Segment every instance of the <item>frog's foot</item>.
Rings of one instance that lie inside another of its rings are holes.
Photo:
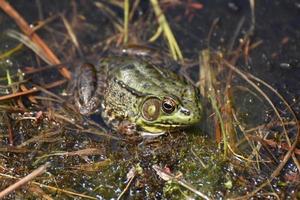
[[[100,77],[98,75],[94,65],[87,63],[85,63],[80,66],[75,84],[74,93],[75,91],[75,105],[78,109],[80,113],[84,115],[88,115],[92,114],[96,112],[99,106],[102,92],[102,87],[100,87],[101,83],[102,83]]]
[[[128,121],[123,121],[119,123],[117,127],[117,131],[122,134],[124,135],[131,136],[135,135],[137,133],[136,126],[135,124],[131,123]]]
[[[75,102],[75,104],[77,108],[82,115],[90,115],[98,112],[97,106],[98,108],[99,106],[97,105],[101,104],[98,102],[100,102],[98,98],[94,97],[90,99],[90,101],[84,104],[84,105],[82,104],[78,101]]]

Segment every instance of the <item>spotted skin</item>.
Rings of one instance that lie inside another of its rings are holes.
[[[79,110],[83,114],[90,114],[95,110],[100,108],[101,114],[105,122],[114,129],[118,129],[120,124],[124,124],[137,132],[146,132],[150,134],[158,134],[164,132],[178,129],[198,123],[201,119],[202,113],[202,108],[198,89],[193,86],[182,77],[167,69],[140,58],[127,56],[120,56],[116,57],[102,58],[94,68],[95,75],[91,75],[91,69],[86,73],[82,73],[84,76],[89,75],[92,79],[84,77],[78,82],[82,83],[77,87],[79,94],[88,94],[88,96],[82,97],[77,94],[78,102],[86,102],[86,106],[82,103],[78,104]],[[79,90],[88,90],[87,85],[93,85],[89,88],[95,92]],[[144,106],[146,102],[149,107],[148,111]],[[150,107],[153,101],[155,106]],[[93,84],[90,80],[95,80]]]

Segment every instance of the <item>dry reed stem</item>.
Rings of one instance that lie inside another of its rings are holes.
[[[207,196],[207,195],[196,189],[191,185],[184,180],[181,180],[179,179],[174,175],[165,171],[160,167],[157,165],[153,165],[152,167],[156,172],[159,177],[166,181],[174,181],[176,183],[189,190],[200,197],[206,200],[211,200],[211,198]]]
[[[37,45],[44,51],[48,58],[52,63],[53,64],[60,64],[60,61],[52,51],[46,44],[34,31],[25,20],[9,3],[4,0],[0,0],[0,8],[8,15],[14,20],[19,27],[27,36],[31,38],[32,42],[33,42]],[[67,68],[65,67],[61,67],[63,68],[59,69],[60,72],[66,79],[70,80],[71,78],[71,74]]]
[[[274,178],[278,176],[283,168],[291,157],[292,157],[294,161],[298,168],[298,163],[297,159],[292,155],[294,155],[294,151],[298,142],[300,133],[299,125],[297,125],[298,130],[296,135],[295,140],[291,145],[289,150],[288,151],[285,155],[283,159],[270,176],[270,179],[267,180],[251,192],[246,195],[239,197],[233,199],[247,199],[253,196],[264,187],[268,185]],[[247,82],[257,90],[268,102],[271,106],[278,117],[281,123],[288,141],[289,141],[287,131],[284,124],[283,120],[280,115],[278,111],[270,99],[255,83],[251,81],[247,75],[243,73],[234,66],[227,61],[225,60],[222,62],[229,68],[240,76]],[[293,111],[292,112],[294,115]]]
[[[17,97],[30,94],[40,91],[40,89],[36,87],[32,87],[34,88],[29,89],[26,91],[19,92],[10,94],[4,96],[0,96],[0,101],[5,100],[11,99]],[[45,86],[43,87],[47,89],[51,88],[56,87],[63,84],[67,82],[67,81],[63,79],[64,80],[60,80],[52,83]]]
[[[2,191],[0,193],[0,199],[4,198],[4,197],[25,184],[32,180],[36,177],[44,173],[49,165],[51,164],[47,163],[46,163],[35,170],[29,174],[12,185],[11,185]]]
[[[78,193],[64,189],[62,189],[55,187],[40,183],[33,181],[30,184],[38,185],[39,187],[49,189],[47,190],[51,190],[55,192],[59,192],[64,193],[70,195],[76,196],[86,199],[98,200],[96,199],[98,198],[87,195]],[[14,179],[18,179],[17,178],[12,176],[0,173],[0,176]]]

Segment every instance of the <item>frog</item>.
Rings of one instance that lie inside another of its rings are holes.
[[[203,111],[199,89],[182,76],[169,69],[141,56],[133,56],[132,55],[114,55],[101,58],[96,65],[85,63],[80,66],[80,71],[76,81],[75,106],[82,115],[90,115],[95,113],[99,113],[106,124],[113,129],[129,134],[138,133],[143,136],[156,136],[188,127],[199,123],[202,117]]]

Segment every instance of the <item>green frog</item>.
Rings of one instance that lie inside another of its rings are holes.
[[[77,79],[75,99],[76,105],[80,113],[84,115],[88,115],[99,111],[103,119],[107,125],[126,134],[139,133],[144,136],[150,135],[155,136],[165,133],[167,131],[174,131],[198,123],[202,115],[202,108],[198,89],[188,82],[184,78],[169,70],[151,62],[151,60],[135,56],[122,55],[108,57],[101,59],[96,66],[89,64],[85,64],[80,67],[80,73]]]

